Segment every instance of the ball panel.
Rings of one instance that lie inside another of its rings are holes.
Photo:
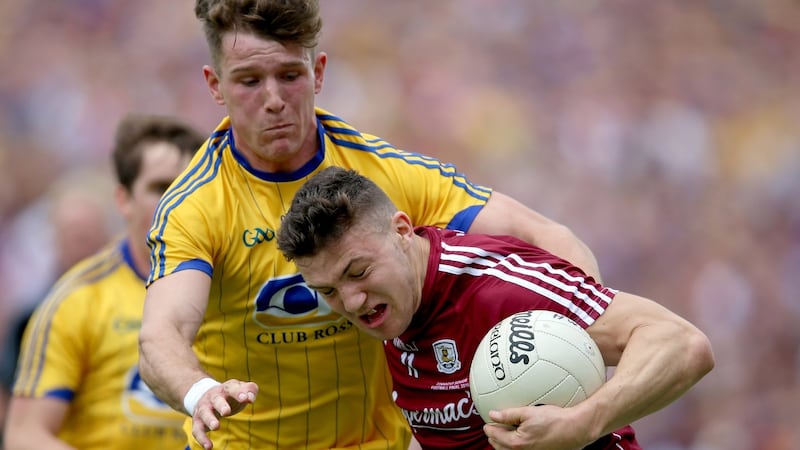
[[[547,381],[560,379],[566,381],[571,376],[561,368],[545,361],[538,361],[530,367],[523,377],[519,377],[513,380],[504,388],[481,394],[479,411],[485,410],[487,414],[490,409],[502,409],[514,406],[525,406],[538,404],[540,398],[551,399],[555,395],[553,391],[556,387],[549,384],[539,383],[531,383],[531,380],[543,379]],[[570,384],[573,391],[578,388],[574,378],[571,383],[567,382],[564,389],[570,389]],[[528,400],[522,405],[521,400],[519,392],[524,392],[524,398]],[[561,395],[560,391],[555,392]]]
[[[575,378],[587,392],[595,392],[605,381],[605,367],[602,357],[594,342],[583,329],[576,330],[571,327],[550,327],[546,329],[537,329],[537,350],[540,360],[545,360],[558,365]]]
[[[584,400],[606,382],[605,366],[598,348],[587,332],[576,323],[561,314],[550,311],[537,310],[514,314],[497,323],[482,339],[475,354],[470,371],[470,390],[475,407],[485,421],[489,421],[488,410],[542,404],[552,404],[564,407],[574,405]]]

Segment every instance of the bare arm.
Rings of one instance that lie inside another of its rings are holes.
[[[63,400],[50,398],[33,398],[13,396],[10,402],[4,433],[4,450],[39,450],[43,449],[54,450],[73,450],[75,449],[57,438],[58,433],[66,416],[69,404]]]
[[[570,262],[574,265],[581,268],[598,282],[602,282],[597,260],[587,245],[580,240],[569,228],[546,217],[527,207],[518,201],[502,193],[495,191],[488,202],[477,216],[469,231],[478,233],[511,235],[540,247]]]
[[[210,376],[202,369],[192,347],[193,342],[203,319],[207,305],[210,286],[210,278],[202,272],[193,270],[184,270],[155,281],[148,288],[145,301],[142,323],[139,338],[140,359],[139,364],[142,378],[158,397],[178,411],[183,411],[183,397],[195,381]]]
[[[139,365],[142,378],[156,395],[176,410],[186,412],[192,416],[192,435],[206,449],[212,449],[213,445],[207,433],[220,428],[219,418],[238,413],[248,404],[253,402],[258,391],[256,383],[234,380],[225,380],[223,384],[207,389],[198,399],[193,411],[185,411],[183,400],[194,383],[204,378],[212,378],[202,368],[191,347],[205,315],[210,287],[210,278],[204,273],[192,269],[174,273],[151,284],[146,294],[142,326],[139,337],[140,357]]]
[[[598,438],[660,409],[676,400],[713,368],[714,362],[710,344],[706,336],[690,323],[658,304],[642,297],[620,292],[602,316],[587,330],[600,348],[607,366],[617,366],[614,374],[600,389],[583,402],[571,408],[561,408],[550,406],[515,408],[489,414],[498,422],[520,426],[512,431],[499,426],[487,425],[485,430],[493,445],[500,449],[515,444],[520,448],[572,449],[582,447]]]
[[[636,295],[620,292],[603,315],[587,330],[601,349],[607,366],[616,366],[614,374],[600,390],[576,408],[581,415],[590,419],[591,428],[598,437],[661,409],[676,400],[687,391],[714,367],[714,359],[710,342],[706,336],[692,324],[655,302]]]

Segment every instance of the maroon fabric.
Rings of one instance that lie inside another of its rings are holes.
[[[484,423],[473,406],[469,391],[469,366],[478,345],[485,333],[498,322],[514,313],[534,309],[547,309],[563,314],[586,328],[603,312],[617,291],[601,286],[565,261],[543,250],[524,243],[512,237],[493,237],[467,234],[430,227],[420,227],[415,231],[431,240],[431,250],[421,304],[408,329],[401,336],[385,343],[385,350],[394,382],[396,400],[415,432],[415,436],[424,448],[463,449],[491,448],[482,428]],[[639,449],[632,427],[625,427],[618,432],[605,436],[587,448],[592,449]]]

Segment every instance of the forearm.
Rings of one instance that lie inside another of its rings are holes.
[[[170,333],[165,333],[163,327],[158,335],[151,335],[143,332],[140,336],[140,359],[139,363],[141,376],[143,380],[159,398],[178,411],[184,412],[183,400],[186,393],[194,382],[209,375],[202,369],[196,356],[190,347],[177,331]]]
[[[591,397],[576,407],[588,423],[587,430],[592,430],[594,439],[611,432],[659,410],[676,400],[713,368],[713,358],[708,341],[704,335],[687,323],[678,322],[645,326],[635,331],[622,354],[613,376]]]

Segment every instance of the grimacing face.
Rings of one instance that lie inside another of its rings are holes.
[[[308,286],[320,293],[332,309],[345,317],[372,336],[383,340],[397,337],[408,328],[420,302],[421,286],[424,279],[415,270],[418,265],[412,263],[412,244],[413,228],[409,222],[401,224],[398,231],[397,222],[393,219],[393,229],[388,232],[366,231],[357,226],[352,228],[337,242],[313,256],[298,258],[296,263]]]
[[[287,172],[296,170],[312,158],[318,147],[316,130],[315,97],[322,89],[324,70],[327,59],[326,55],[297,45],[285,46],[276,41],[266,40],[252,34],[229,32],[222,38],[222,56],[218,73],[214,68],[205,65],[204,74],[212,96],[217,103],[225,106],[233,127],[236,147],[255,169],[272,172]]]

